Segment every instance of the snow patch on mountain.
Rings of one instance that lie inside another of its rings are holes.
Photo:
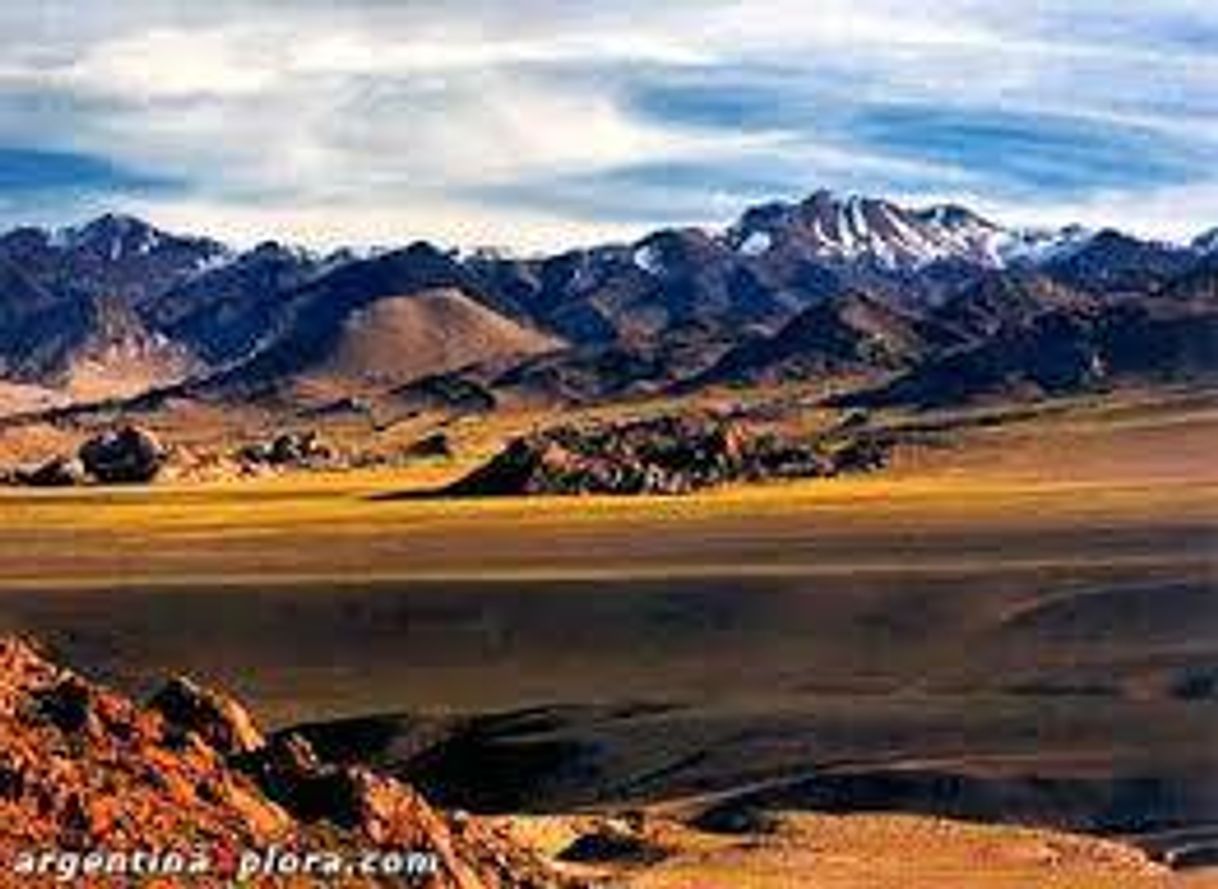
[[[1002,233],[997,244],[999,254],[1005,264],[1025,264],[1038,265],[1055,260],[1067,258],[1085,247],[1096,236],[1093,230],[1077,225],[1072,225],[1061,229],[1034,229],[1008,230]]]
[[[1193,250],[1204,255],[1218,253],[1218,226],[1198,236],[1191,244]]]
[[[831,263],[869,264],[885,271],[916,272],[935,263],[956,262],[993,269],[1003,269],[1013,265],[1036,265],[1067,256],[1087,245],[1095,233],[1077,225],[1059,229],[1021,229],[1004,227],[958,204],[945,204],[912,210],[884,200],[854,195],[842,196],[829,191],[818,191],[800,204],[773,203],[752,208],[724,235],[729,245],[743,255],[758,256],[779,249]],[[1218,245],[1218,233],[1212,239]]]
[[[820,190],[799,205],[771,204],[748,211],[727,236],[736,249],[747,254],[746,245],[762,254],[780,246],[806,253],[825,261],[870,263],[886,270],[915,270],[939,261],[960,260],[986,266],[1001,266],[1002,260],[997,248],[1003,229],[962,207],[948,205],[913,211],[883,200],[853,195],[843,196]]]
[[[762,256],[773,247],[773,237],[766,231],[755,231],[749,233],[739,245],[736,250],[743,255],[754,258]]]
[[[649,274],[658,276],[664,274],[664,265],[660,250],[654,244],[642,244],[632,252],[632,262],[639,269]]]
[[[48,248],[65,253],[84,254],[115,264],[131,259],[150,257],[170,251],[190,251],[198,254],[196,261],[198,265],[223,262],[235,255],[222,244],[208,239],[170,234],[138,218],[122,214],[108,213],[83,224],[56,228],[39,232]]]

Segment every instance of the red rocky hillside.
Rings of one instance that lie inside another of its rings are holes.
[[[297,736],[267,741],[240,704],[182,678],[173,680],[144,707],[47,660],[31,643],[0,638],[0,885],[66,884],[39,855],[67,852],[74,885],[226,886],[241,866],[252,867],[251,854],[278,855],[274,868],[246,874],[248,885],[408,885],[442,889],[516,889],[570,886],[533,852],[520,848],[499,831],[473,819],[439,813],[409,787],[362,769],[328,766]],[[411,865],[429,873],[404,878],[403,856],[411,852]],[[105,875],[107,868],[125,868],[126,881]],[[156,866],[160,878],[148,880],[148,868]]]

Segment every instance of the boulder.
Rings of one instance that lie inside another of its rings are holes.
[[[409,459],[450,458],[454,455],[449,437],[443,432],[435,432],[417,440],[404,449],[403,456]]]
[[[13,481],[18,484],[34,487],[71,487],[84,484],[86,480],[85,468],[80,460],[61,456],[57,456],[31,470],[17,470],[13,475]]]
[[[188,678],[179,676],[172,679],[149,701],[150,708],[160,712],[170,726],[177,729],[194,732],[212,747],[226,757],[236,757],[254,752],[265,746],[265,739],[246,709],[235,700],[221,693],[199,685]]]
[[[832,456],[836,473],[872,472],[883,468],[888,464],[892,443],[873,437],[858,437],[848,441],[833,451]]]
[[[146,430],[133,426],[126,426],[89,439],[79,449],[78,456],[85,470],[101,482],[115,484],[136,484],[152,482],[165,464],[166,454],[156,437]]]
[[[243,769],[253,778],[266,794],[299,818],[311,821],[328,818],[334,803],[325,779],[333,769],[322,763],[309,742],[299,734],[289,733],[284,735],[275,735],[257,755],[246,758],[242,764]]]
[[[247,445],[238,452],[238,457],[245,465],[261,465],[277,467],[311,467],[323,465],[334,458],[333,451],[314,430],[283,432],[270,440]]]
[[[66,733],[75,733],[85,729],[95,722],[94,705],[94,696],[89,686],[77,677],[69,675],[37,695],[40,710],[53,724]]]
[[[663,848],[642,836],[609,827],[604,827],[593,832],[580,836],[558,854],[558,860],[571,863],[588,864],[631,863],[640,865],[653,864],[664,859],[668,855]]]
[[[291,732],[271,738],[270,743],[242,761],[241,765],[267,796],[297,818],[309,823],[323,821],[343,829],[358,831],[375,842],[385,842],[392,838],[396,825],[414,820],[401,810],[419,810],[421,801],[413,790],[391,779],[381,777],[361,767],[323,763],[304,736]]]

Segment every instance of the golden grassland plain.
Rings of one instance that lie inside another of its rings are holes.
[[[24,583],[224,580],[235,578],[348,578],[354,566],[362,577],[486,576],[500,570],[562,573],[564,557],[573,556],[580,571],[686,570],[679,545],[708,533],[741,529],[741,537],[845,538],[867,532],[898,535],[912,525],[949,538],[954,531],[1146,525],[1213,519],[1211,494],[1218,474],[1211,452],[1218,433],[1218,408],[1164,413],[1135,411],[1131,416],[1102,411],[977,431],[942,451],[930,447],[903,453],[894,469],[876,476],[738,488],[681,498],[551,498],[486,500],[394,499],[377,496],[437,486],[467,471],[502,440],[475,429],[461,460],[435,462],[399,469],[307,474],[214,483],[62,492],[7,491],[0,494],[0,515],[7,533],[0,545],[0,580],[10,586]],[[769,560],[738,561],[732,551],[720,551],[726,564],[745,571],[776,568]],[[717,551],[702,546],[693,568],[709,571]],[[319,536],[331,545],[319,549],[301,545]],[[623,547],[594,546],[600,538]]]

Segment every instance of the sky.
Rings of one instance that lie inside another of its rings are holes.
[[[211,234],[241,245],[272,237],[316,246],[397,244],[420,237],[451,245],[535,250],[637,236],[660,225],[726,224],[752,203],[798,199],[819,188],[888,197],[909,204],[959,201],[1009,225],[1113,225],[1139,234],[1183,240],[1218,224],[1218,4],[1210,0],[815,0],[205,0],[41,0],[0,7],[0,224],[67,224],[107,211],[134,213],[169,228]]]

